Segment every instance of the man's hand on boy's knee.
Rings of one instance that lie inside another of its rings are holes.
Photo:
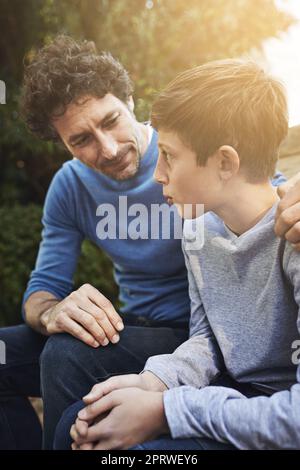
[[[101,383],[94,385],[89,393],[83,399],[83,400],[87,406],[80,413],[82,419],[90,420],[94,419],[98,416],[97,405],[98,400],[114,390],[132,387],[139,388],[148,391],[158,391],[162,392],[168,388],[156,375],[148,371],[146,371],[141,374],[130,374],[111,377],[107,380]]]
[[[164,411],[163,398],[163,392],[151,392],[132,387],[114,390],[101,398],[98,402],[98,419],[89,425],[79,417],[71,429],[71,436],[74,441],[73,449],[90,449],[93,442],[93,450],[127,449],[139,443],[156,438],[158,435],[169,432],[168,426]]]
[[[281,200],[278,205],[275,220],[275,232],[277,236],[284,237],[290,242],[291,242],[296,250],[300,251],[300,171],[292,178],[282,185],[278,187],[278,195],[280,196]]]

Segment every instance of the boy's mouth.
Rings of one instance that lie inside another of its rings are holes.
[[[172,205],[173,203],[174,202],[172,197],[168,195],[164,195],[164,196],[166,200],[169,205]]]

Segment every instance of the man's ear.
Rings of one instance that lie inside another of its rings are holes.
[[[127,105],[131,113],[135,112],[134,111],[134,101],[132,95],[128,98],[127,103]]]
[[[219,165],[220,177],[226,180],[237,174],[239,170],[240,166],[240,161],[239,156],[236,150],[232,146],[228,145],[224,145],[219,148],[217,152]]]

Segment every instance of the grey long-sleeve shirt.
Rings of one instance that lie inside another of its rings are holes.
[[[295,347],[300,351],[300,253],[293,251],[289,243],[275,237],[273,229],[276,204],[253,228],[238,237],[229,230],[218,216],[212,213],[204,214],[204,245],[198,252],[190,251],[187,239],[182,240],[188,270],[191,305],[190,338],[171,354],[155,356],[148,360],[144,369],[152,372],[165,382],[169,389],[164,394],[164,406],[172,437],[176,438],[197,437],[207,437],[223,442],[229,442],[241,449],[300,448],[300,355]],[[236,390],[210,385],[220,372],[225,368],[236,381],[251,384],[268,392],[273,395],[247,398]],[[192,222],[188,220],[184,229],[189,230]]]

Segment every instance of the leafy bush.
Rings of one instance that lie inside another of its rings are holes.
[[[44,142],[29,133],[24,124],[17,110],[18,108],[19,92],[16,87],[11,86],[8,91],[7,104],[0,107],[0,127],[2,131],[0,138],[0,158],[1,162],[0,185],[0,205],[13,205],[17,202],[23,205],[27,205],[28,203],[43,204],[48,186],[54,174],[61,166],[65,161],[71,157],[63,147],[50,142]]]
[[[0,240],[0,326],[12,325],[21,322],[21,307],[22,297],[28,281],[30,273],[34,266],[41,235],[41,223],[42,207],[32,204],[27,206],[16,205],[12,206],[4,206],[0,208],[0,219],[1,223]],[[86,240],[82,246],[82,250],[74,280],[76,289],[85,282],[91,283],[113,302],[118,306],[117,299],[118,289],[113,279],[111,261],[100,249]]]

